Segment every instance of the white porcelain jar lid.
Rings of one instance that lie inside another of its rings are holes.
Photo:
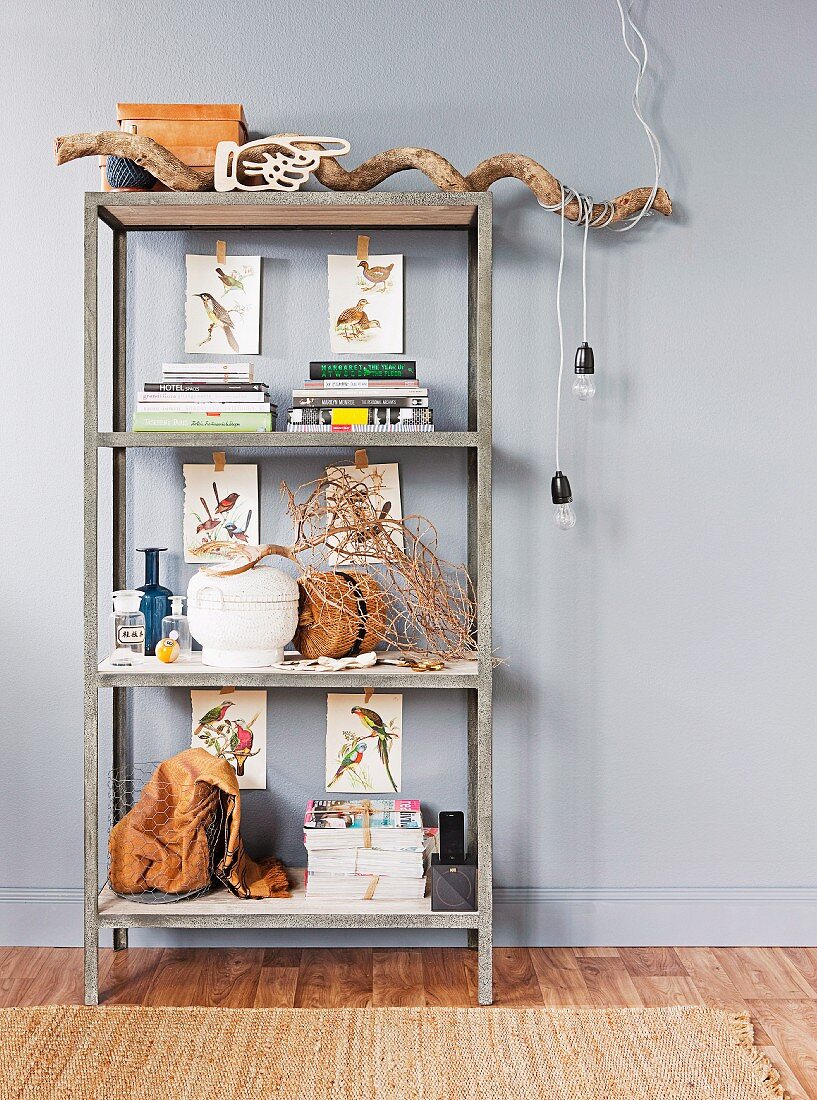
[[[274,568],[259,566],[234,576],[220,576],[199,572],[192,577],[188,587],[189,605],[200,607],[219,607],[227,605],[231,608],[270,606],[296,603],[299,598],[299,589],[295,579],[282,571]]]

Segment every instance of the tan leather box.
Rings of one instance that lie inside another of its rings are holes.
[[[149,137],[166,147],[182,162],[199,170],[212,169],[215,161],[215,149],[220,141],[234,141],[240,145],[247,142],[247,126],[242,104],[165,104],[119,103],[117,107],[117,119],[121,129]],[[106,177],[106,158],[102,156],[99,160],[101,172],[101,186],[104,191],[110,190]]]

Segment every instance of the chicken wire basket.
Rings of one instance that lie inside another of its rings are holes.
[[[158,800],[147,815],[140,820],[139,827],[114,844],[109,840],[108,885],[119,896],[142,904],[167,904],[204,895],[212,888],[216,868],[225,851],[225,813],[221,796],[213,797],[213,789],[202,786],[203,793],[198,805],[185,806],[182,813],[167,800]],[[123,772],[111,772],[109,776],[109,818],[112,840],[115,827],[136,805],[161,761],[131,763]],[[185,820],[201,820],[196,845],[185,843],[183,860],[175,846],[173,818],[180,816]],[[180,888],[164,889],[161,883],[163,879],[181,883]],[[185,867],[184,875],[177,874],[183,862]]]

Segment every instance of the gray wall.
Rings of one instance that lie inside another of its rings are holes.
[[[814,777],[817,759],[813,712],[815,483],[813,448],[814,222],[808,202],[815,173],[814,109],[817,9],[806,1],[729,7],[651,0],[641,17],[658,73],[645,90],[660,135],[676,214],[625,234],[593,233],[589,258],[590,334],[600,370],[593,407],[566,400],[563,464],[573,483],[579,525],[568,535],[553,529],[549,504],[557,344],[553,308],[559,224],[515,181],[495,186],[495,638],[505,663],[496,676],[496,825],[497,938],[504,942],[813,942],[817,903]],[[79,942],[81,829],[81,193],[98,185],[91,161],[55,169],[50,156],[54,134],[110,127],[116,100],[242,100],[254,132],[323,132],[351,139],[350,165],[395,144],[435,147],[464,170],[500,150],[529,152],[571,184],[607,197],[650,180],[649,155],[628,106],[633,71],[619,39],[613,0],[580,11],[573,4],[276,3],[270,6],[147,3],[17,7],[3,16],[2,345],[6,530],[2,576],[4,765],[0,772],[0,942]],[[320,782],[322,706],[297,694],[271,704],[271,792],[282,849],[293,856],[293,817]],[[433,806],[461,800],[462,707],[453,699],[439,715],[423,694],[411,701],[407,780]],[[181,245],[155,236],[136,251],[131,274],[139,293],[130,346],[137,373],[182,348],[176,307],[149,316],[150,271],[163,288],[177,284]],[[255,240],[278,263],[269,266],[262,360],[282,395],[298,377],[307,346],[284,340],[277,319],[301,272],[317,272],[315,245]],[[461,361],[446,372],[448,329],[440,305],[409,315],[408,339],[455,425]],[[462,472],[404,460],[405,495],[446,520],[445,535],[454,549],[461,534]],[[166,483],[156,503],[136,512],[134,538],[174,538],[179,470],[165,458]],[[421,240],[405,243],[410,294],[423,301],[447,258]],[[185,702],[171,699],[138,717],[144,747],[174,745]],[[579,233],[570,231],[564,296],[569,351],[579,336]],[[265,468],[265,533],[273,534],[277,467]],[[281,730],[298,740],[298,754],[272,774]],[[451,727],[443,767],[434,775],[435,719]],[[163,459],[151,455],[131,468],[138,496],[142,469]],[[423,178],[405,174],[389,185],[422,188]],[[314,339],[323,340],[323,310],[317,310]]]

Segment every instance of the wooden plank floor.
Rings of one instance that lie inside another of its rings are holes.
[[[531,948],[497,948],[494,952],[495,1004],[501,1006],[657,1007],[676,1004],[700,1004],[749,1013],[755,1025],[756,1042],[777,1067],[793,1100],[817,1100],[817,948]],[[313,949],[271,948],[267,949],[134,949],[116,954],[108,949],[101,953],[101,995],[105,1004],[192,1005],[244,1007],[306,1007],[427,1005],[472,1006],[476,1004],[475,954],[467,949]],[[58,1003],[82,1003],[82,953],[80,949],[38,948],[0,948],[0,1007]]]

